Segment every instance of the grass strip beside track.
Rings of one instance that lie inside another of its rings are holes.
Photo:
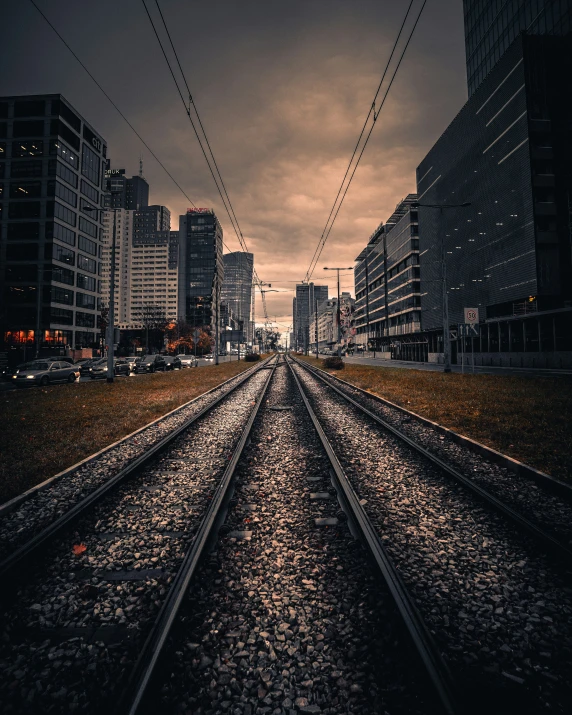
[[[346,363],[343,371],[330,371],[345,381],[399,405],[458,433],[482,443],[500,452],[563,480],[572,481],[572,378],[508,376],[481,374],[448,374],[410,369],[381,367]],[[301,356],[295,356],[323,369],[323,361]]]
[[[12,498],[185,403],[195,398],[254,365],[243,361],[234,361],[172,372],[116,378],[113,384],[107,384],[104,380],[58,385],[42,388],[23,388],[0,393],[2,408],[0,412],[0,504]]]

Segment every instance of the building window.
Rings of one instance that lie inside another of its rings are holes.
[[[58,115],[64,119],[77,132],[79,132],[81,127],[81,121],[78,116],[67,107],[64,103],[59,100],[52,100],[51,107],[51,115]]]
[[[53,216],[75,227],[76,223],[76,214],[72,211],[56,201],[57,202],[47,202],[47,216]]]
[[[44,134],[44,120],[33,120],[31,121],[14,121],[12,135],[14,138],[40,136]]]
[[[11,265],[9,263],[5,268],[5,274],[6,282],[35,282],[38,277],[38,269],[36,265],[20,265],[16,264]]]
[[[20,199],[39,198],[41,195],[41,181],[25,182],[19,181],[21,182],[12,182],[10,189],[10,198]]]
[[[52,120],[50,124],[50,134],[54,135],[58,135],[61,137],[76,150],[79,150],[80,144],[80,138],[62,122],[59,120]]]
[[[97,254],[97,244],[89,239],[80,235],[78,238],[78,248],[91,255],[96,256]]]
[[[40,202],[34,202],[26,201],[24,202],[11,202],[9,206],[9,218],[17,219],[20,218],[40,218]]]
[[[100,161],[98,155],[85,144],[82,145],[82,160],[81,173],[93,183],[99,186],[99,181]]]
[[[40,229],[40,224],[37,222],[27,222],[25,223],[18,223],[8,224],[8,229],[7,236],[8,240],[35,240],[39,239]]]
[[[58,261],[73,266],[75,263],[75,252],[67,248],[61,246],[57,244],[53,244],[53,258]]]
[[[20,158],[32,156],[43,156],[43,140],[30,140],[28,141],[20,141],[12,143],[12,158]]]
[[[95,309],[96,301],[95,296],[90,295],[77,292],[76,295],[76,303],[77,307],[85,308],[90,309]]]
[[[69,245],[74,246],[75,244],[75,232],[59,224],[56,223],[52,224],[46,224],[46,236],[55,238],[60,241]]]
[[[97,238],[97,227],[92,223],[83,217],[81,215],[79,218],[79,228],[82,232],[86,233],[94,238]]]
[[[88,258],[78,253],[78,260],[77,264],[78,268],[94,274],[96,273],[96,261],[90,258]]]
[[[82,178],[80,187],[81,193],[88,197],[92,201],[97,204],[99,201],[99,192],[91,186],[84,180]]]
[[[79,167],[79,156],[61,142],[57,140],[50,140],[50,155],[58,155],[65,163],[69,163],[76,171]]]
[[[77,280],[76,284],[78,288],[95,292],[96,286],[96,281],[93,277],[78,273],[77,276]]]
[[[30,244],[26,243],[24,244],[8,244],[6,250],[6,260],[37,260],[38,256],[38,244]]]
[[[74,301],[74,292],[71,290],[52,286],[50,290],[51,301],[67,305],[73,305]]]
[[[94,333],[85,331],[76,331],[75,338],[75,343],[77,348],[88,347],[94,344],[95,340]]]
[[[74,282],[74,271],[62,267],[56,266],[52,266],[51,275],[52,280],[58,282],[73,286]]]
[[[44,342],[52,344],[71,344],[73,337],[73,331],[63,330],[52,330],[54,329],[44,331]],[[70,310],[65,312],[71,312]]]
[[[14,103],[14,116],[17,117],[43,116],[45,113],[45,100],[19,100]]]
[[[87,327],[95,327],[95,314],[86,313],[78,311],[76,313],[76,317],[75,322],[76,326]]]
[[[64,325],[73,325],[73,311],[61,308],[51,307],[50,310],[50,322],[52,322]]]
[[[42,176],[42,160],[29,160],[25,161],[12,162],[10,173],[11,178],[22,178]]]
[[[64,181],[72,186],[77,189],[78,182],[78,178],[74,171],[73,171],[61,162],[57,160],[56,165],[56,174]]]

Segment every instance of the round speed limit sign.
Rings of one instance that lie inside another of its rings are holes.
[[[479,320],[478,315],[478,309],[466,308],[465,311],[465,323],[471,324],[478,323]]]

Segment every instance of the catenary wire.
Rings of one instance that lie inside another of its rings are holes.
[[[311,278],[336,219],[360,162],[374,127],[381,111],[408,47],[427,1],[428,0],[424,0],[415,20],[413,26],[384,95],[379,108],[373,115],[373,121],[354,167],[329,227],[323,234],[318,244],[317,254],[313,260],[304,279],[308,282]]]
[[[177,187],[193,207],[197,207],[194,203],[153,151],[112,99],[78,56],[44,13],[38,6],[34,0],[30,0],[31,3],[62,42],[107,99],[131,129]]]
[[[326,231],[347,177],[372,112],[373,111],[375,115],[375,103],[379,93],[400,38],[414,1],[410,0],[410,2],[395,41],[373,100],[363,125],[344,175],[328,217],[323,231],[311,261],[310,266],[304,280],[308,282],[313,270],[314,260],[319,249],[320,242]]]

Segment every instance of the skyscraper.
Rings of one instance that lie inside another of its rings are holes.
[[[296,294],[293,319],[294,319],[295,349],[307,351],[311,341],[309,330],[312,315],[316,312],[316,304],[328,299],[328,286],[318,286],[313,283],[303,283],[296,285]]]
[[[6,348],[31,348],[40,355],[55,348],[92,347],[96,342],[96,325],[100,296],[99,283],[105,165],[107,148],[104,140],[60,94],[0,97],[0,171],[3,178],[3,213],[0,207],[0,262],[3,267],[0,275],[3,309],[0,315],[0,338]]]
[[[180,217],[179,246],[179,280],[178,315],[194,326],[214,326],[224,274],[223,253],[223,230],[213,210],[205,208],[189,208],[186,214]]]
[[[140,210],[148,207],[149,197],[149,186],[146,180],[141,176],[134,176],[130,179],[126,178],[124,169],[108,169],[105,175],[106,179],[109,183],[109,189],[111,193],[108,196],[106,205],[110,208],[123,208],[129,210]]]
[[[252,295],[253,261],[253,254],[239,251],[223,255],[224,271],[224,280],[222,284],[222,290],[221,297],[229,309],[234,315],[235,319],[242,322],[245,342],[250,334],[250,315]]]
[[[469,98],[516,38],[520,32],[525,31],[530,34],[546,34],[563,35],[572,31],[572,5],[569,0],[521,0],[510,2],[503,0],[463,0],[468,91]]]

